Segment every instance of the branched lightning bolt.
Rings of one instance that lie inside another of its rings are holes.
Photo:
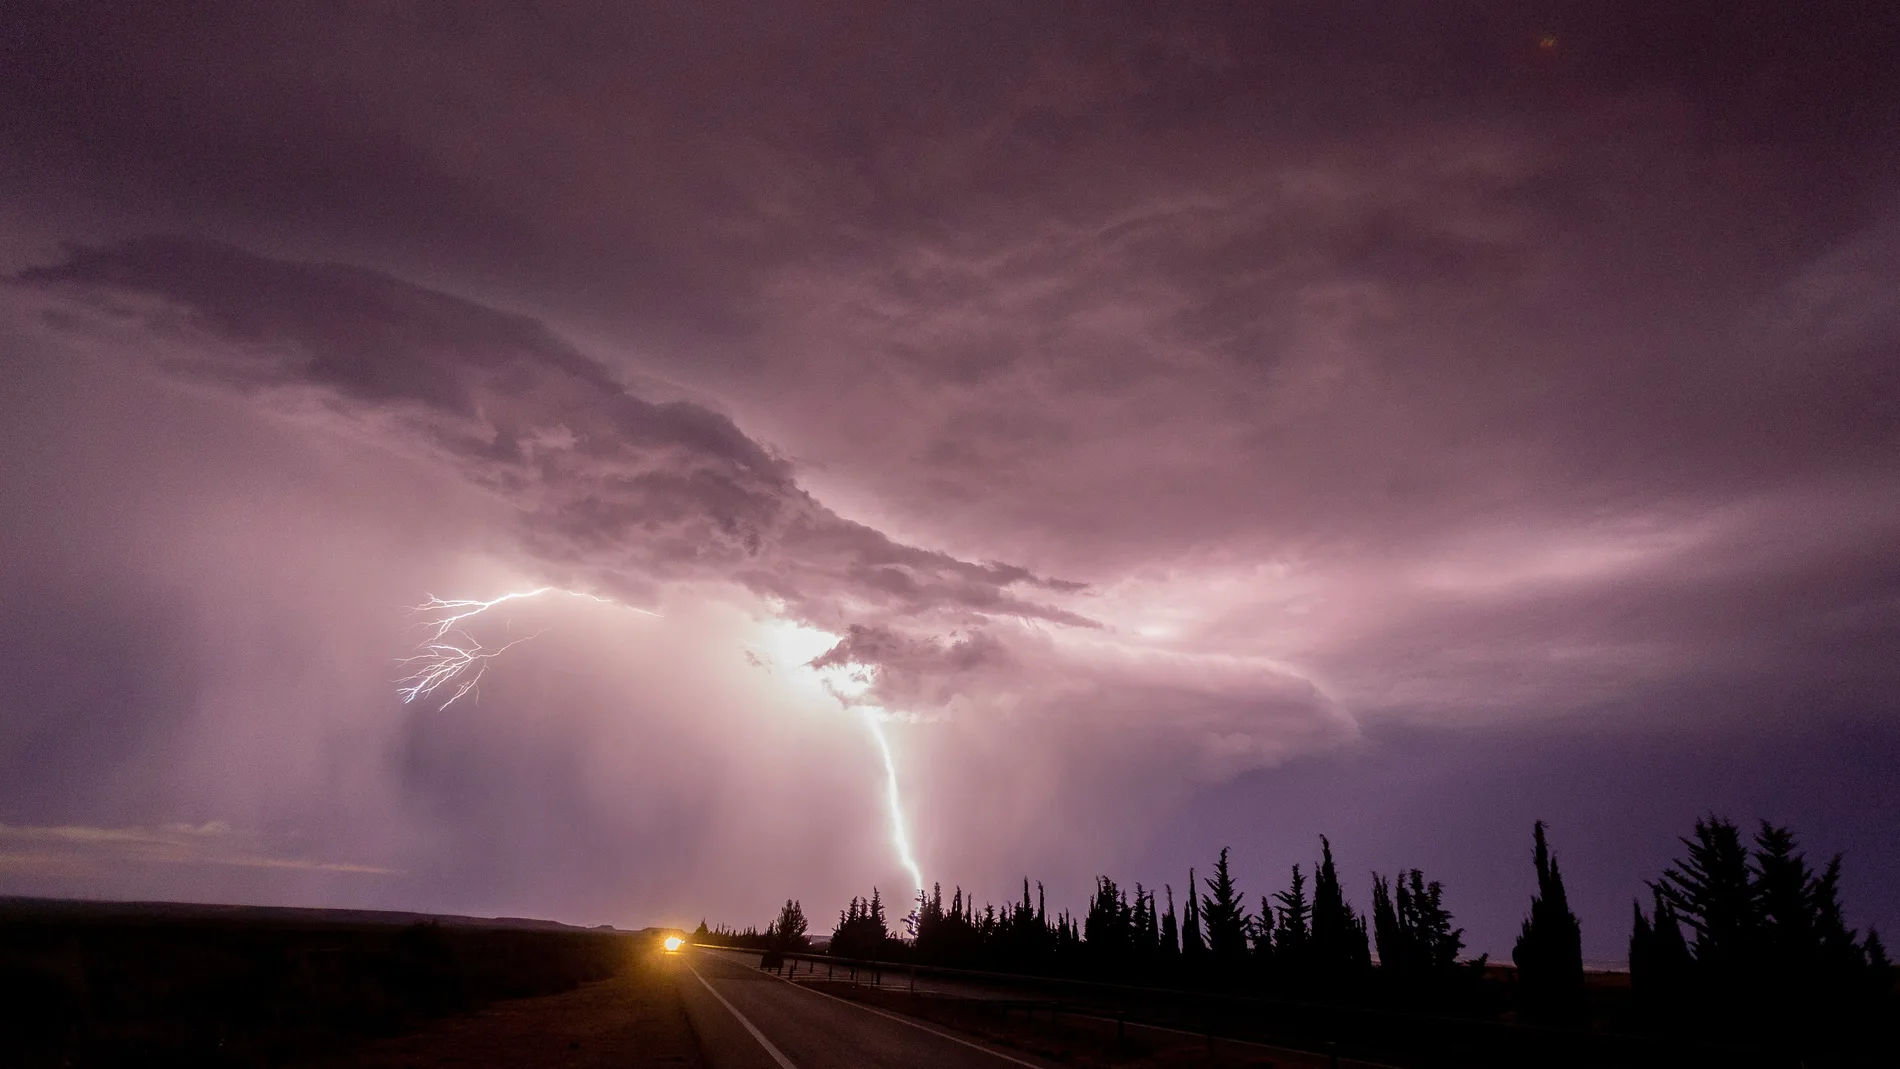
[[[465,630],[462,623],[505,603],[550,594],[558,594],[621,607],[646,615],[660,617],[660,613],[621,604],[609,598],[545,585],[534,589],[508,593],[489,600],[439,598],[432,595],[413,611],[432,615],[420,623],[427,634],[411,656],[397,660],[399,664],[416,667],[410,674],[396,681],[398,693],[405,705],[432,694],[440,688],[453,684],[455,690],[437,709],[444,710],[472,691],[479,694],[478,685],[489,661],[521,642],[540,634],[523,636],[493,649],[483,645]]]
[[[477,687],[486,669],[486,662],[534,635],[523,636],[494,649],[487,648],[460,631],[452,629],[420,645],[416,654],[398,660],[399,664],[419,666],[413,673],[397,681],[398,693],[405,704],[430,694],[440,687],[455,681],[456,689],[439,707],[438,711],[445,709]]]

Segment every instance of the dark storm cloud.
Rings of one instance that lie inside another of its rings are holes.
[[[0,263],[46,289],[86,293],[86,326],[308,421],[342,418],[353,435],[434,459],[507,504],[523,570],[642,596],[675,579],[730,579],[845,637],[818,665],[880,664],[871,692],[942,765],[912,768],[940,855],[990,865],[1005,802],[1083,828],[1100,796],[1182,797],[1193,749],[1217,775],[1292,758],[1342,768],[1390,727],[1459,734],[1459,774],[1483,767],[1493,731],[1552,732],[1518,748],[1523,783],[1566,761],[1562,731],[1618,739],[1646,724],[1722,725],[1728,739],[1801,736],[1814,717],[1890,721],[1900,609],[1900,180],[1900,10],[1884,4],[1631,3],[802,5],[468,4],[437,12],[376,5],[12,5],[0,52]],[[556,775],[501,746],[422,762],[461,813],[494,781],[519,794]],[[470,883],[509,878],[476,820],[442,864]],[[1407,800],[1381,767],[1348,783],[1364,829]],[[1690,758],[1674,751],[1614,785],[1638,809]],[[1047,845],[1082,866],[1119,835],[1112,820]],[[657,402],[656,380],[717,403]]]
[[[785,602],[803,619],[830,624],[847,614],[995,614],[1087,625],[1076,614],[1024,600],[1008,591],[1015,584],[1070,593],[1079,587],[1002,564],[975,564],[892,542],[872,529],[840,518],[799,489],[788,466],[715,412],[687,402],[650,403],[628,393],[600,367],[536,323],[356,268],[267,260],[224,245],[149,237],[104,248],[78,248],[61,264],[27,270],[17,280],[28,287],[80,291],[96,301],[135,293],[165,301],[150,323],[173,343],[168,366],[240,390],[338,413],[362,432],[392,435],[392,446],[438,457],[522,510],[522,541],[545,559],[627,596],[654,579],[731,578]]]

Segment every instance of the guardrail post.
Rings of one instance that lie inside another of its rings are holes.
[[[1328,1041],[1325,1046],[1326,1051],[1328,1058],[1329,1069],[1338,1069],[1339,1064],[1338,1043],[1335,1041]]]
[[[909,980],[909,989],[911,993],[915,993],[916,972],[916,968],[914,964],[910,969]]]

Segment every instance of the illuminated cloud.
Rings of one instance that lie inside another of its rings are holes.
[[[1444,868],[1474,950],[1506,951],[1521,915],[1524,828],[1551,819],[1594,957],[1615,955],[1630,896],[1698,812],[1787,819],[1848,854],[1855,925],[1895,923],[1892,695],[1900,688],[1900,329],[1895,35],[1871,5],[1787,7],[1719,20],[1690,5],[1422,5],[1400,17],[1374,5],[947,5],[730,13],[696,4],[469,5],[450,28],[397,8],[238,6],[182,21],[156,5],[24,3],[0,47],[0,307],[0,501],[0,669],[0,821],[120,829],[239,812],[314,835],[310,857],[373,857],[402,878],[205,866],[10,888],[272,897],[622,920],[763,920],[787,893],[814,904],[910,879],[892,857],[881,754],[830,689],[879,710],[922,871],[1004,894],[1028,871],[1079,901],[1094,871],[1170,880],[1231,844],[1250,892],[1329,833],[1365,865]],[[547,583],[666,613],[664,625],[567,598],[469,621],[488,649],[533,632],[444,715],[393,693],[423,596],[486,598]]]
[[[1072,626],[1092,626],[1078,614],[1030,599],[1037,593],[1074,593],[1081,584],[1043,578],[1008,564],[971,562],[901,544],[832,512],[798,487],[790,465],[715,412],[687,402],[650,403],[629,393],[602,367],[534,322],[353,267],[273,261],[225,246],[178,239],[152,238],[72,251],[64,263],[22,271],[20,284],[79,296],[108,330],[129,314],[150,333],[130,340],[143,351],[162,353],[162,366],[195,381],[244,393],[307,419],[333,418],[379,444],[442,462],[519,511],[519,545],[562,576],[576,575],[623,599],[650,592],[653,581],[722,578],[783,602],[798,619],[831,625],[852,616],[1026,617]]]

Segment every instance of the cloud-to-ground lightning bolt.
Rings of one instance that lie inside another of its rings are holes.
[[[884,708],[858,700],[870,689],[876,667],[854,663],[815,669],[808,663],[803,667],[816,673],[827,691],[847,708],[856,708],[878,747],[886,776],[886,790],[893,844],[903,865],[920,892],[924,887],[920,867],[912,852],[907,832],[894,756],[880,718]]]
[[[494,648],[486,647],[462,629],[463,622],[508,602],[558,594],[626,608],[646,615],[659,617],[660,613],[625,605],[608,598],[545,585],[534,589],[508,593],[489,600],[463,599],[444,599],[431,595],[425,602],[414,607],[414,612],[434,614],[420,624],[428,633],[411,656],[399,659],[398,664],[415,667],[410,674],[396,681],[399,695],[405,704],[433,694],[440,688],[453,684],[454,691],[437,709],[445,709],[478,687],[488,662],[518,643],[536,636],[527,635]]]
[[[908,871],[916,888],[921,891],[925,887],[920,868],[911,851],[902,807],[897,774],[892,752],[875,707],[861,707],[861,714],[880,750],[886,775],[886,788],[894,843],[902,863]]]
[[[453,691],[437,710],[445,709],[476,689],[490,661],[517,644],[541,633],[526,635],[490,649],[465,631],[463,623],[509,602],[556,594],[609,604],[654,617],[662,614],[582,592],[547,585],[487,599],[444,599],[432,595],[413,610],[429,616],[419,623],[426,633],[412,655],[397,662],[415,670],[395,683],[402,701],[408,704],[452,685]],[[869,687],[872,667],[855,664],[821,672],[807,664],[800,666],[819,676],[826,689],[845,706],[857,708],[882,757],[893,846],[917,890],[925,886],[909,841],[894,755],[879,717],[883,709],[857,701]],[[836,636],[822,635],[835,643]]]

